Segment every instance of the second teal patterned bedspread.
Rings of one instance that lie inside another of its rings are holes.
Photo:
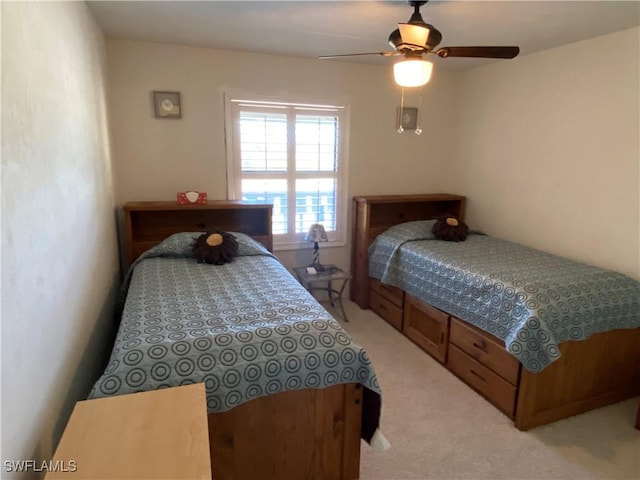
[[[432,221],[418,221],[399,225],[378,236],[369,249],[369,274],[385,283],[396,286],[430,304],[478,327],[505,341],[507,350],[518,359],[528,371],[540,372],[560,356],[558,344],[570,340],[583,340],[598,332],[640,327],[640,282],[619,273],[577,262],[497,238],[471,232],[466,241],[457,243],[436,240],[431,233]]]

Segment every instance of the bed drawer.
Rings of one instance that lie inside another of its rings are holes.
[[[398,330],[402,330],[402,309],[372,289],[371,288],[369,302],[370,304],[370,308]]]
[[[406,293],[405,298],[403,321],[403,331],[407,337],[413,341],[425,351],[442,363],[446,360],[447,351],[449,315]]]
[[[450,345],[446,367],[482,395],[500,410],[508,416],[513,419],[515,410],[516,388],[511,384],[495,373],[472,358],[454,345]]]
[[[390,285],[384,284],[379,280],[375,278],[370,278],[370,289],[374,291],[388,300],[397,306],[401,308],[403,307],[404,292],[399,288]]]
[[[517,385],[520,366],[518,360],[506,351],[503,343],[498,339],[454,317],[451,317],[449,341],[467,354],[505,379],[514,385]]]

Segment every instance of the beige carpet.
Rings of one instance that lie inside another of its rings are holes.
[[[511,421],[466,385],[370,310],[364,311],[353,303],[344,301],[350,323],[341,322],[358,343],[364,346],[370,354],[383,391],[382,430],[393,446],[380,454],[362,442],[361,479],[640,479],[640,431],[633,429],[639,399],[633,399],[524,432],[516,430]],[[340,314],[327,307],[340,320]]]

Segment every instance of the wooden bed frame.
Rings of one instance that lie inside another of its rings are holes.
[[[282,479],[305,478],[332,479],[355,479],[359,477],[360,450],[360,436],[362,420],[363,390],[362,385],[351,383],[320,389],[307,389],[281,393],[252,400],[223,413],[208,414],[210,445],[213,479]],[[211,201],[205,205],[179,205],[173,202],[130,202],[123,206],[127,259],[130,264],[143,252],[174,233],[205,231],[212,228],[246,233],[263,244],[271,251],[273,246],[271,225],[272,205],[262,204],[249,204],[233,201]]]
[[[623,400],[640,394],[640,328],[598,333],[583,341],[569,341],[559,345],[561,357],[540,373],[532,373],[523,368],[504,348],[504,342],[394,287],[384,285],[368,276],[368,247],[378,234],[396,224],[409,221],[432,219],[447,212],[463,219],[465,196],[445,194],[360,196],[353,198],[354,213],[353,222],[351,299],[363,309],[371,308],[482,395],[512,419],[518,429],[525,430]]]

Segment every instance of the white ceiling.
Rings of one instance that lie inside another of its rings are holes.
[[[405,1],[358,1],[89,1],[88,5],[107,37],[119,38],[310,58],[322,55],[390,51],[387,38],[398,22],[406,22],[414,9]],[[422,18],[442,32],[443,40],[439,46],[518,45],[523,55],[640,25],[640,1],[477,1],[432,0],[421,8]],[[462,69],[502,60],[484,59],[433,59],[441,68]],[[348,61],[364,63],[385,63],[391,60],[373,55],[329,61]]]

